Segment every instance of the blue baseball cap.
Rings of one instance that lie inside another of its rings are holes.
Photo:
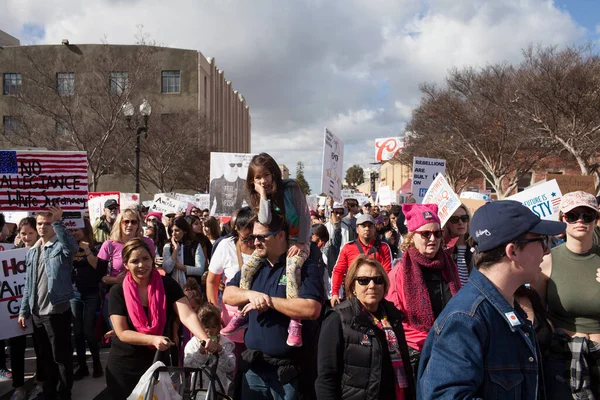
[[[566,224],[562,222],[550,221],[542,220],[528,208],[518,201],[510,200],[502,200],[487,203],[478,209],[475,213],[470,223],[470,234],[477,244],[477,250],[481,252],[489,251],[514,240],[520,236],[528,232],[551,236],[560,234],[564,232],[566,228]]]

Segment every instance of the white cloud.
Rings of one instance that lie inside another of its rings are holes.
[[[358,163],[366,165],[374,159],[374,138],[400,134],[419,98],[418,84],[425,81],[442,83],[448,68],[507,61],[518,62],[522,49],[531,43],[564,45],[582,40],[586,31],[550,0],[481,0],[467,1],[445,0],[351,0],[335,2],[316,0],[285,2],[274,0],[237,1],[232,0],[216,1],[101,0],[84,2],[73,0],[7,0],[0,21],[3,30],[18,36],[24,24],[43,25],[46,34],[42,43],[58,43],[66,37],[73,43],[97,43],[105,37],[109,43],[132,43],[140,23],[151,39],[168,46],[200,50],[207,57],[214,56],[218,65],[247,100],[251,108],[254,152],[267,151],[295,172],[296,162],[302,160],[306,166],[306,176],[314,191],[318,191],[324,125],[346,142],[345,167]],[[21,36],[23,44],[33,39]]]

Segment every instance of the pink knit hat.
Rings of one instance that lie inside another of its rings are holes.
[[[153,217],[157,218],[161,223],[162,221],[163,214],[160,212],[154,211],[149,213],[148,213],[146,217],[146,221],[148,221],[148,218]]]
[[[426,224],[434,222],[441,223],[438,214],[438,204],[402,204],[402,210],[406,220],[406,224],[409,232],[413,232]]]

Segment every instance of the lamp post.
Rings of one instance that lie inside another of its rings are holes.
[[[148,128],[148,120],[152,110],[151,106],[145,98],[139,107],[139,111],[143,118],[143,124],[136,128],[135,163],[135,193],[140,193],[139,186],[140,181],[139,174],[140,169],[139,165],[140,153],[140,143],[142,134],[147,136]],[[133,129],[131,125],[132,120],[135,113],[135,108],[129,101],[123,105],[122,110],[127,122],[127,127],[130,131]]]

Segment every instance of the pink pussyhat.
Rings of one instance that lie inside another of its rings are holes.
[[[402,204],[402,210],[406,220],[406,225],[410,233],[415,231],[424,225],[429,223],[436,222],[440,224],[441,222],[438,216],[438,204]]]

